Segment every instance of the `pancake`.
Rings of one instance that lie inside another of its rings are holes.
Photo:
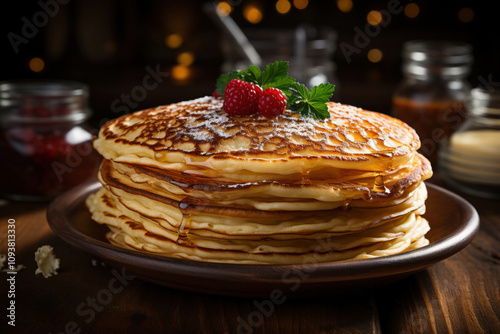
[[[95,144],[96,149],[107,159],[115,161],[153,167],[209,177],[214,181],[231,181],[255,182],[277,174],[289,176],[293,178],[306,174],[311,179],[323,178],[325,174],[334,176],[339,173],[335,169],[350,170],[359,173],[364,171],[382,172],[410,162],[421,144],[414,130],[404,123],[388,116],[333,102],[328,103],[330,118],[322,122],[287,112],[271,120],[262,116],[230,117],[222,110],[223,100],[206,97],[199,99],[145,110],[113,120],[104,125]]]
[[[212,262],[273,264],[354,260],[394,254],[425,246],[428,242],[425,235],[430,228],[424,217],[427,194],[424,181],[433,175],[429,162],[417,152],[420,142],[416,132],[401,121],[385,115],[333,102],[328,103],[330,118],[323,121],[300,117],[288,111],[273,119],[257,116],[229,116],[222,110],[223,100],[209,97],[148,109],[110,121],[102,127],[94,145],[104,159],[98,176],[104,187],[86,200],[94,220],[109,227],[108,240],[115,245],[169,257]]]

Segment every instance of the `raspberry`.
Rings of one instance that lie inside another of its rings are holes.
[[[257,106],[262,90],[258,85],[246,82],[239,79],[233,79],[226,85],[224,96],[224,103],[223,107],[226,112],[231,115],[250,115],[257,112]]]
[[[265,90],[261,95],[258,104],[258,112],[268,118],[275,117],[284,113],[287,103],[287,99],[284,93],[280,89],[270,87]]]
[[[219,93],[218,94],[216,90],[215,89],[212,93],[212,96],[217,99],[217,98],[221,97]]]

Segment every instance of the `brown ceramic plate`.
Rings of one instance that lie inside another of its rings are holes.
[[[428,184],[429,197],[427,201],[427,212],[425,216],[430,221],[431,231],[427,234],[431,244],[419,249],[396,255],[366,260],[324,263],[315,263],[296,265],[242,265],[211,263],[169,258],[116,247],[108,243],[104,236],[106,228],[93,222],[83,202],[87,196],[100,188],[100,183],[95,183],[85,184],[68,192],[54,200],[49,207],[47,214],[49,225],[56,234],[68,243],[118,268],[125,268],[126,272],[144,280],[173,288],[204,293],[244,297],[269,298],[274,294],[283,294],[288,297],[315,296],[342,292],[390,283],[419,271],[458,252],[471,242],[479,227],[479,219],[476,210],[464,199],[438,186]]]

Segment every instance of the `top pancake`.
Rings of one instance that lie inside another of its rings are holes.
[[[265,173],[287,175],[333,169],[353,169],[363,171],[386,171],[408,163],[413,159],[420,144],[419,138],[414,130],[401,121],[385,115],[342,104],[329,102],[328,106],[331,117],[323,121],[302,117],[287,110],[284,115],[271,119],[256,115],[248,116],[230,116],[222,110],[223,101],[209,96],[198,99],[144,110],[109,121],[102,127],[98,138],[93,145],[107,159],[115,161],[178,171],[185,173],[200,174],[210,171],[220,173],[234,173],[246,176],[256,173]]]

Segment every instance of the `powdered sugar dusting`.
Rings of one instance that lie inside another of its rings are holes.
[[[346,154],[360,154],[386,151],[395,147],[406,146],[416,146],[415,135],[413,131],[402,123],[387,116],[367,111],[351,106],[335,103],[328,104],[331,117],[323,121],[302,117],[287,110],[284,114],[269,120],[262,115],[240,116],[229,116],[223,109],[223,100],[206,96],[197,99],[142,111],[128,116],[124,121],[115,123],[118,134],[123,137],[124,132],[136,137],[128,140],[133,144],[149,145],[156,151],[167,150],[172,151],[195,152],[202,155],[225,154],[239,155],[271,152],[280,155],[288,155],[321,154],[339,152]]]

